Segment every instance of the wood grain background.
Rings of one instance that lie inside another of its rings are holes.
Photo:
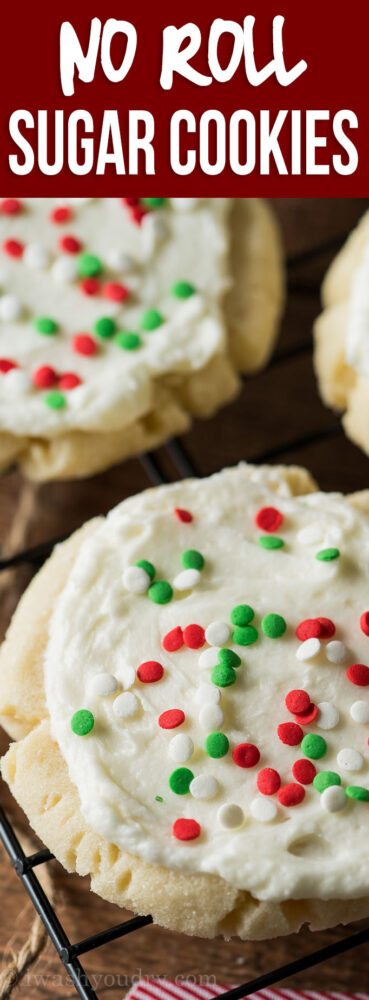
[[[196,424],[183,440],[196,469],[206,474],[243,459],[258,460],[264,453],[273,461],[296,462],[308,466],[324,490],[352,491],[369,486],[369,459],[343,436],[339,418],[323,406],[318,397],[310,350],[312,323],[319,310],[319,286],[327,265],[368,204],[367,199],[317,200],[283,199],[274,202],[283,232],[288,268],[288,299],[280,337],[271,366],[257,377],[244,381],[242,392],[235,403],[207,422]],[[151,926],[87,956],[84,965],[94,984],[99,997],[122,998],[133,979],[141,974],[215,977],[220,983],[239,983],[345,935],[348,930],[339,929],[311,935],[308,931],[269,943],[240,943],[191,939]],[[96,513],[102,513],[128,495],[143,489],[149,482],[140,462],[130,461],[88,481],[46,485],[34,489],[25,487],[16,471],[3,477],[0,488],[0,537],[4,552],[9,543],[18,504],[30,505],[26,529],[15,544],[31,544],[69,532]],[[88,881],[67,875],[54,861],[52,867],[58,912],[72,942],[122,920],[122,911],[90,894]],[[4,964],[25,941],[34,912],[4,852],[0,848],[0,959]],[[363,991],[369,988],[369,954],[364,945],[356,951],[288,981],[287,986],[332,990]],[[33,967],[14,991],[14,1000],[47,1000],[52,996],[64,999],[75,995],[50,942]],[[23,568],[7,578],[1,595],[0,622],[2,634],[19,596],[31,573]],[[1,800],[20,829],[27,830],[26,821],[2,785]],[[169,477],[175,478],[174,468],[164,448],[159,453]],[[6,736],[0,733],[0,754],[7,748]]]

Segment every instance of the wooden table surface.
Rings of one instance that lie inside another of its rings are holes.
[[[273,202],[281,223],[288,265],[288,300],[273,363],[257,377],[245,381],[238,400],[209,421],[198,424],[182,439],[196,469],[206,474],[243,459],[258,460],[265,454],[272,461],[305,463],[325,490],[351,491],[369,486],[369,459],[341,433],[340,420],[319,401],[312,365],[311,346],[312,323],[319,310],[319,285],[330,260],[368,204],[367,200],[304,200],[286,199]],[[188,938],[150,926],[86,956],[84,965],[100,997],[122,998],[133,979],[142,974],[214,977],[221,983],[239,983],[348,934],[341,928],[311,935],[308,931],[269,943],[222,942]],[[88,481],[46,485],[27,489],[15,471],[3,477],[0,490],[0,538],[6,549],[16,520],[16,534],[22,521],[22,511],[28,509],[26,532],[12,543],[32,544],[68,533],[94,514],[105,512],[123,498],[146,487],[148,479],[139,461],[130,461]],[[90,894],[88,880],[66,875],[54,861],[50,867],[53,875],[57,912],[73,942],[122,920],[122,911]],[[0,959],[5,965],[25,941],[33,918],[33,909],[4,852],[0,848]],[[287,981],[285,986],[333,990],[362,991],[369,989],[369,948],[362,946],[355,951]],[[44,1000],[53,996],[64,999],[76,995],[50,942],[13,992],[15,1000]],[[9,578],[2,596],[0,618],[2,633],[31,572],[23,568]],[[27,830],[27,822],[2,786],[1,799],[19,830]],[[169,477],[175,479],[175,470],[164,448],[158,452]],[[8,746],[5,734],[0,734],[0,754]]]

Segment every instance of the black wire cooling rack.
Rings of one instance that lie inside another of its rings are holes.
[[[75,943],[71,942],[35,872],[37,866],[50,862],[54,856],[45,848],[29,856],[25,855],[17,836],[4,811],[0,806],[0,837],[15,870],[41,919],[62,963],[82,1000],[99,1000],[80,961],[81,956],[115,940],[125,937],[137,930],[153,923],[151,915],[134,917]],[[341,957],[347,952],[369,941],[369,926],[291,962],[266,972],[255,978],[222,993],[216,1000],[238,1000],[336,957]],[[293,438],[278,446],[250,458],[253,464],[266,463],[277,460],[284,461],[290,452],[307,448],[312,444],[342,435],[340,420],[333,419],[332,424],[324,429]],[[48,558],[56,543],[65,539],[55,538],[0,560],[0,572],[28,563],[37,569]],[[180,441],[175,439],[164,447],[178,478],[201,476],[201,470],[197,469]],[[161,485],[169,481],[158,452],[142,454],[140,461],[150,485]],[[311,350],[311,339],[296,347],[276,353],[270,364],[275,366],[294,356]],[[344,237],[334,240],[325,247],[316,248],[316,253],[325,250],[335,250]],[[294,264],[314,256],[314,251],[309,251],[292,260]]]

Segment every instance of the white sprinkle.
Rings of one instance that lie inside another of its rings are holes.
[[[297,537],[297,541],[302,544],[307,544],[305,545],[314,544],[320,542],[324,536],[324,531],[323,526],[317,523],[313,523],[304,527],[298,532]]]
[[[230,803],[222,805],[217,813],[217,818],[220,825],[227,829],[232,829],[240,827],[244,820],[244,814],[242,809],[236,804]]]
[[[347,803],[347,799],[343,788],[339,786],[330,786],[321,793],[320,798],[321,807],[327,811],[332,813],[340,811],[344,808]]]
[[[189,211],[196,207],[200,199],[196,198],[171,198],[170,201],[172,206],[175,210],[182,211]]]
[[[263,796],[261,796],[253,799],[250,805],[250,810],[253,818],[260,822],[267,823],[273,821],[277,814],[277,807],[275,803],[269,799]]]
[[[173,581],[173,587],[179,591],[183,591],[191,589],[199,583],[201,579],[201,575],[199,571],[193,568],[189,568],[182,571],[177,575]]]
[[[190,785],[190,792],[195,799],[210,800],[217,794],[219,787],[218,782],[215,777],[210,775],[200,774],[193,779]]]
[[[128,690],[135,683],[136,677],[136,672],[134,666],[127,665],[120,668],[117,672],[119,681],[124,690]]]
[[[142,594],[147,591],[151,583],[151,579],[149,575],[142,567],[135,566],[131,566],[126,568],[123,574],[123,586],[129,591],[135,594]]]
[[[219,647],[212,647],[209,649],[207,649],[202,652],[199,657],[198,663],[201,668],[213,668],[218,662]]]
[[[364,763],[362,755],[354,749],[350,748],[342,748],[337,755],[337,763],[341,769],[349,771],[360,771]]]
[[[169,744],[169,756],[177,763],[183,763],[188,761],[192,757],[194,750],[194,745],[190,737],[184,734],[178,734],[172,738]]]
[[[326,656],[329,661],[335,664],[340,664],[344,662],[348,657],[348,651],[346,646],[342,642],[335,640],[333,640],[326,645],[325,650]]]
[[[5,294],[0,299],[0,319],[4,321],[10,321],[18,319],[22,312],[22,304],[17,296],[10,294]]]
[[[317,720],[317,724],[320,729],[327,730],[333,729],[337,724],[339,720],[339,713],[336,707],[332,703],[326,702],[317,703],[318,710],[319,712]]]
[[[197,704],[202,705],[214,704],[216,705],[220,703],[221,698],[221,694],[220,689],[213,684],[202,683],[196,691],[195,696],[195,700]]]
[[[62,285],[71,283],[77,278],[78,274],[76,261],[71,256],[62,256],[64,257],[57,258],[53,264],[51,270],[52,277],[57,283]]]
[[[6,375],[2,386],[6,392],[13,396],[20,396],[31,391],[33,387],[30,377],[26,372],[18,369],[11,369]]]
[[[200,727],[208,732],[217,731],[224,725],[224,713],[222,709],[219,705],[211,704],[205,704],[202,708],[199,715]]]
[[[126,692],[117,696],[113,704],[113,710],[118,719],[123,719],[132,717],[137,713],[139,706],[138,698],[131,692]]]
[[[319,652],[321,648],[321,644],[318,638],[312,637],[303,641],[296,651],[296,656],[300,661],[304,661],[309,660],[315,657]]]
[[[50,259],[50,254],[47,248],[40,244],[34,243],[30,243],[25,247],[23,255],[23,260],[27,267],[33,270],[43,269],[48,266]]]
[[[225,645],[229,640],[231,635],[231,631],[227,623],[220,621],[214,621],[205,629],[205,638],[207,643],[211,646],[215,646],[220,647]]]
[[[351,716],[355,722],[363,724],[369,724],[369,703],[362,700],[360,700],[353,703],[350,709]]]
[[[99,673],[92,678],[89,685],[89,694],[93,696],[102,697],[106,697],[115,693],[118,687],[118,683],[116,677],[111,674]]]
[[[129,255],[123,251],[113,249],[108,252],[107,261],[109,267],[113,270],[118,272],[129,273],[135,268],[135,260]]]

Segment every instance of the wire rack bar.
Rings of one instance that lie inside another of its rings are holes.
[[[25,855],[18,839],[2,808],[0,806],[0,836],[16,871],[45,927],[50,938],[69,974],[82,1000],[98,1000],[97,996],[92,987],[79,961],[77,956],[69,958],[70,942],[66,933],[57,916],[54,908],[50,902],[39,880],[32,869],[27,868],[28,859]]]

